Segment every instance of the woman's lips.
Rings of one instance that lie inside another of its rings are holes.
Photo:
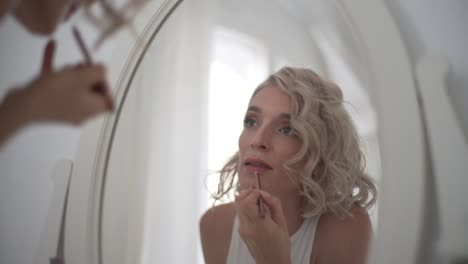
[[[260,167],[250,166],[246,166],[246,170],[249,172],[254,173],[256,172],[261,173],[266,171],[270,169],[268,169]]]
[[[272,168],[269,164],[262,160],[258,159],[246,159],[244,163],[244,165],[246,168],[246,170],[253,173],[258,172],[264,172],[270,170],[272,170]]]

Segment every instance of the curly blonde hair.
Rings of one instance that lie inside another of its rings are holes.
[[[373,181],[365,172],[365,158],[359,144],[359,137],[349,114],[345,109],[342,91],[337,85],[322,78],[311,70],[302,68],[284,67],[277,72],[271,75],[255,89],[252,98],[263,88],[267,86],[274,86],[279,88],[290,96],[292,105],[292,112],[291,125],[301,141],[301,148],[295,156],[284,164],[284,168],[292,175],[298,175],[297,180],[301,189],[300,194],[304,201],[302,209],[302,216],[308,217],[330,212],[339,215],[351,215],[351,207],[356,204],[369,209],[376,201],[376,187]],[[219,172],[220,178],[217,192],[212,196],[217,202],[237,186],[237,175],[239,156],[237,151]],[[292,165],[305,160],[304,170],[298,172],[292,169]]]
[[[150,0],[130,0],[124,1],[125,5],[118,7],[115,5],[117,1],[113,0],[83,0],[84,4],[84,14],[88,21],[96,27],[101,30],[101,33],[96,41],[94,48],[98,48],[107,39],[114,34],[120,29],[125,26],[130,28],[135,35],[137,34],[131,23],[135,16]],[[95,14],[92,8],[96,2],[102,10],[102,14]]]

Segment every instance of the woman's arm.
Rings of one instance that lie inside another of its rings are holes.
[[[233,204],[231,203],[217,206],[208,210],[202,217],[200,221],[200,234],[205,263],[208,264],[212,264],[225,263],[227,258],[231,237],[235,214],[235,210]]]
[[[27,90],[21,89],[14,89],[9,92],[4,100],[0,106],[0,146],[2,146],[7,139],[11,137],[15,132],[28,123],[32,121],[31,108],[31,101],[32,99]]]

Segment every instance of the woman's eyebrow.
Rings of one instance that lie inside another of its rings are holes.
[[[282,119],[291,120],[291,114],[287,113],[282,113],[278,116]]]
[[[249,111],[258,113],[262,113],[262,112],[261,108],[258,107],[254,105],[250,106],[249,106],[247,110],[249,113]],[[280,119],[291,120],[291,114],[287,113],[280,113],[278,116]]]
[[[256,106],[249,106],[247,110],[248,111],[250,111],[260,113],[262,112],[260,108]]]

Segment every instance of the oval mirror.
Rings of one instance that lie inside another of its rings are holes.
[[[394,231],[394,224],[404,221],[416,231],[392,235],[401,242],[401,259],[413,259],[417,242],[420,213],[417,209],[409,212],[394,205],[404,201],[412,208],[419,208],[421,200],[411,198],[422,191],[417,187],[409,189],[394,184],[406,175],[413,174],[410,184],[420,184],[422,167],[421,143],[408,140],[406,136],[421,133],[415,94],[399,100],[401,109],[394,109],[389,101],[396,98],[387,88],[414,90],[406,55],[398,33],[382,1],[365,1],[352,5],[346,1],[303,0],[289,1],[258,1],[158,1],[143,10],[136,23],[141,36],[135,44],[128,35],[122,34],[113,39],[122,52],[116,54],[113,70],[120,73],[115,93],[119,109],[114,115],[89,125],[84,133],[73,175],[69,202],[72,209],[67,216],[67,259],[80,264],[85,259],[90,263],[203,263],[198,231],[199,218],[213,203],[209,193],[217,188],[216,172],[236,150],[244,112],[251,94],[257,85],[271,73],[285,65],[309,68],[340,85],[350,112],[362,138],[367,161],[367,171],[383,189],[378,206],[369,211],[378,243],[373,248],[374,258],[385,257],[382,248],[388,240],[384,239]],[[397,187],[401,201],[391,201],[391,194]],[[117,67],[128,54],[128,59],[123,68]],[[379,21],[380,28],[369,27],[374,21]],[[402,146],[412,146],[411,151],[402,151]],[[385,219],[389,215],[395,215],[392,220]],[[375,12],[364,12],[364,7]],[[390,62],[393,72],[388,72]],[[386,32],[383,37],[378,30]]]

